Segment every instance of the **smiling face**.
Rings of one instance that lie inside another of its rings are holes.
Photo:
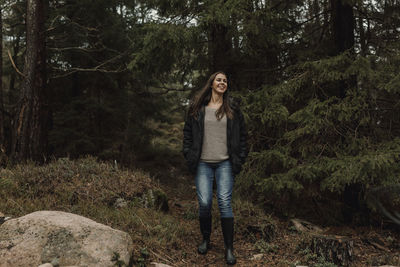
[[[220,73],[218,74],[217,74],[212,84],[212,89],[213,93],[220,94],[224,94],[227,89],[227,78],[224,74]]]

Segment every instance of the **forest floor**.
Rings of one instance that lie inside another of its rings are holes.
[[[145,262],[160,262],[174,266],[225,266],[223,239],[219,219],[219,213],[215,194],[213,200],[213,223],[211,239],[211,248],[206,255],[198,255],[197,246],[201,238],[197,214],[197,203],[194,176],[188,173],[183,163],[183,158],[180,154],[183,123],[173,125],[161,124],[156,127],[164,132],[163,137],[155,141],[156,147],[167,147],[166,154],[159,154],[156,158],[140,164],[159,184],[169,199],[169,210],[166,214],[175,224],[180,226],[185,234],[179,235],[174,235],[165,247],[154,248]],[[234,248],[238,266],[290,266],[331,267],[338,265],[314,252],[310,242],[315,233],[298,231],[290,220],[296,218],[289,215],[283,216],[256,204],[246,196],[240,195],[235,189],[232,203],[235,216],[235,237]],[[315,225],[322,230],[319,235],[352,242],[353,246],[351,260],[348,266],[400,266],[400,226],[394,224],[386,223],[379,226],[351,226],[342,224],[330,225]],[[318,224],[315,219],[317,212],[312,216],[305,216],[297,219],[314,221]],[[152,246],[149,242],[141,245]],[[169,135],[169,139],[164,138]]]
[[[30,163],[0,169],[0,212],[14,218],[39,210],[57,210],[75,213],[129,233],[133,241],[133,264],[137,267],[151,266],[151,262],[163,263],[172,266],[225,266],[223,239],[220,226],[218,206],[214,195],[212,215],[214,219],[212,224],[211,247],[207,255],[198,255],[197,246],[201,239],[199,227],[196,195],[193,176],[187,172],[180,151],[182,124],[177,127],[165,129],[165,136],[170,136],[169,140],[161,139],[154,143],[156,150],[139,160],[129,168],[119,168],[114,160],[110,162],[102,162],[93,157],[77,159],[60,158],[41,166]],[[232,204],[235,217],[235,228],[234,247],[237,260],[236,266],[289,266],[330,267],[337,266],[330,257],[323,257],[312,247],[313,232],[299,230],[293,224],[292,219],[310,221],[322,229],[317,235],[333,238],[339,242],[346,240],[352,244],[351,260],[347,266],[380,266],[385,265],[400,266],[400,226],[386,222],[379,226],[354,226],[342,224],[331,225],[318,223],[316,211],[313,216],[283,215],[268,208],[240,193],[235,186]],[[149,201],[157,195],[167,200],[169,209],[164,211]],[[166,143],[175,145],[166,149],[159,149]],[[121,199],[125,202],[125,206],[114,205]]]
[[[310,247],[310,240],[313,234],[309,232],[303,232],[296,230],[290,219],[266,213],[261,209],[243,199],[243,196],[234,196],[233,205],[235,216],[235,238],[234,247],[237,260],[236,266],[301,266],[328,267],[339,266],[328,260],[314,253]],[[169,170],[155,175],[159,179],[161,188],[165,191],[169,199],[169,214],[173,217],[176,223],[186,227],[186,231],[190,234],[177,241],[176,248],[172,247],[165,248],[159,255],[152,254],[149,261],[161,262],[174,266],[226,266],[224,259],[224,247],[215,195],[213,201],[213,228],[211,238],[211,248],[206,255],[198,255],[196,246],[201,239],[197,217],[197,202],[193,176],[172,165]],[[330,236],[341,239],[347,239],[353,242],[352,259],[349,266],[380,266],[385,265],[400,266],[400,233],[398,228],[392,227],[354,227],[342,225],[319,227],[323,230],[319,235]],[[298,218],[306,220],[308,218]]]
[[[133,238],[133,265],[137,267],[152,266],[151,262],[163,263],[172,266],[225,266],[223,241],[219,219],[219,211],[214,197],[212,214],[214,219],[212,224],[211,247],[207,255],[198,255],[197,246],[201,239],[199,228],[197,203],[193,177],[186,172],[180,155],[157,154],[159,158],[139,162],[140,169],[117,169],[113,162],[105,163],[91,157],[74,160],[65,158],[56,160],[45,165],[23,164],[0,170],[0,211],[13,218],[25,215],[38,210],[58,210],[78,214],[126,232]],[[311,241],[314,234],[295,228],[291,220],[296,217],[283,216],[268,210],[245,196],[239,194],[235,189],[232,203],[235,217],[235,240],[234,244],[237,266],[288,266],[331,267],[336,266],[330,257],[323,258],[314,250]],[[318,225],[322,228],[321,236],[333,237],[337,240],[352,240],[352,260],[348,266],[380,266],[385,265],[400,266],[400,234],[398,226],[385,224],[380,227],[363,227]],[[156,195],[168,201],[168,210],[160,209],[160,205],[151,204]],[[125,206],[115,206],[120,198],[124,198]],[[318,224],[310,217],[304,216],[296,219],[308,220]]]

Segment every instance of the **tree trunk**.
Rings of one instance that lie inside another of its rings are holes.
[[[232,70],[232,64],[230,64],[230,56],[232,48],[232,43],[230,38],[228,34],[228,26],[223,25],[216,21],[212,21],[209,25],[209,40],[208,49],[209,49],[208,53],[210,57],[210,64],[209,68],[212,73],[219,71],[225,71],[230,77]],[[224,3],[227,1],[225,0]]]
[[[361,55],[364,56],[367,54],[367,46],[365,34],[363,22],[363,18],[362,14],[359,14],[358,21],[358,26],[360,38],[359,42],[360,42]],[[361,5],[359,8],[361,9]]]
[[[348,238],[344,237],[332,236],[319,235],[315,235],[312,237],[310,249],[319,256],[324,258],[328,261],[332,262],[339,266],[349,266],[353,258],[353,253],[354,241]]]
[[[351,5],[347,1],[343,0],[331,0],[331,20],[333,45],[332,52],[333,57],[334,56],[338,55],[350,49],[353,53],[354,41],[354,31],[355,23],[353,9]],[[344,81],[339,82],[339,97],[344,98],[347,90],[349,86],[353,85],[354,81],[351,80],[346,82]]]
[[[348,237],[327,235],[323,234],[325,230],[309,222],[303,220],[297,219],[291,219],[290,221],[298,232],[302,233],[306,240],[308,240],[307,242],[303,243],[308,249],[314,253],[319,257],[322,257],[329,262],[333,262],[339,266],[349,266],[349,265],[353,259],[353,255],[354,241]]]
[[[339,0],[331,0],[331,8],[332,12],[331,16],[332,26],[333,44],[334,46],[333,51],[335,55],[337,55],[349,49],[353,48],[354,44],[354,18],[353,9],[351,5],[347,1]]]
[[[2,39],[3,41],[2,26],[2,9],[0,6],[0,165],[1,165],[6,155],[6,151],[5,128],[4,104],[3,93],[3,83],[2,79],[3,75],[3,62],[2,58],[3,50],[3,46]]]
[[[45,153],[47,144],[46,139],[46,129],[44,129],[47,119],[46,105],[45,101],[46,69],[45,38],[44,25],[44,12],[45,0],[27,0],[26,31],[26,53],[24,71],[24,82],[22,83],[21,94],[18,107],[14,121],[14,128],[12,148],[12,155],[15,161],[24,161],[28,159],[39,161],[43,160],[44,153]]]
[[[352,55],[354,52],[354,36],[355,22],[353,8],[347,0],[331,0],[331,18],[333,46],[333,55],[338,55],[349,50]],[[342,211],[344,221],[347,223],[351,223],[356,217],[356,213],[359,213],[362,203],[360,203],[361,185],[359,184],[350,184],[345,187],[343,195],[343,200],[345,207]],[[352,76],[347,79],[339,81],[337,84],[339,96],[341,99],[345,98],[347,90],[352,87],[356,86],[357,82],[356,76]]]
[[[230,40],[228,36],[228,30],[226,26],[217,23],[213,23],[209,26],[210,28],[210,32],[209,49],[210,61],[209,59],[210,64],[209,68],[212,73],[219,71],[223,71],[230,76],[232,71],[232,68],[230,62],[230,53],[232,48]]]

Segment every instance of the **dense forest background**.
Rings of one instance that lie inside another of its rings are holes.
[[[127,166],[158,156],[164,148],[154,139],[161,136],[165,142],[180,148],[181,140],[160,128],[161,124],[182,125],[189,98],[202,86],[211,73],[220,69],[228,73],[230,93],[241,101],[249,132],[250,155],[244,169],[237,180],[238,189],[266,207],[282,207],[282,211],[302,205],[323,218],[359,223],[368,222],[373,205],[367,203],[369,190],[398,185],[400,174],[399,156],[400,150],[400,2],[396,0],[216,0],[210,1],[174,0],[51,0],[2,0],[0,5],[2,37],[0,72],[0,162],[3,166],[32,160],[39,163],[46,163],[52,158],[92,155],[104,160],[111,160]]]

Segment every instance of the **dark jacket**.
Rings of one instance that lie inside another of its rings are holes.
[[[234,112],[233,119],[227,118],[227,142],[229,159],[232,164],[232,169],[234,174],[238,174],[247,156],[247,133],[244,120],[243,115],[237,105],[232,105],[231,107]],[[204,125],[205,107],[203,106],[198,113],[197,119],[189,115],[186,118],[183,132],[184,136],[183,141],[183,153],[190,171],[194,173],[196,170],[201,155],[204,132]]]

